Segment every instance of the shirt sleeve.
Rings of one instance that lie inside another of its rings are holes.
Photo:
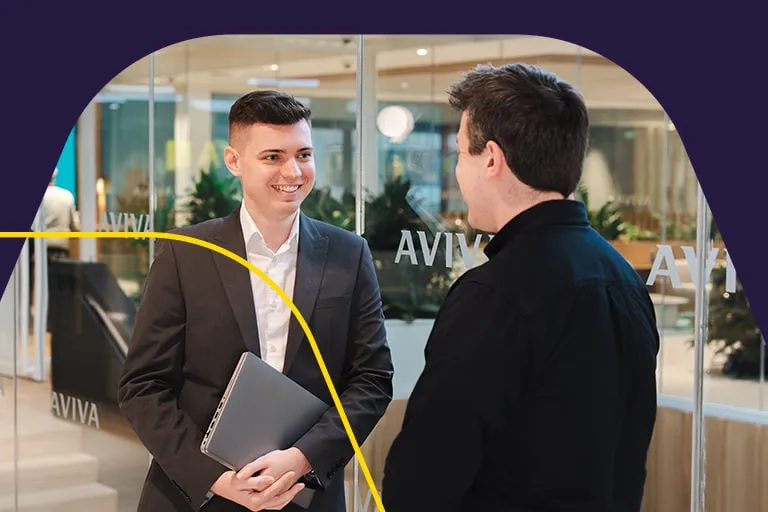
[[[515,367],[521,363],[511,356],[514,344],[514,314],[510,301],[483,283],[464,279],[452,289],[439,312],[425,350],[425,367],[410,396],[402,428],[391,448],[385,466],[382,496],[386,509],[396,512],[431,510],[449,512],[463,510],[463,504],[485,456],[494,447],[487,444],[487,432],[504,426],[506,411],[519,394],[519,373]]]

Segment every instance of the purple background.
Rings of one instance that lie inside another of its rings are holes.
[[[130,64],[153,51],[184,40],[208,35],[262,33],[392,33],[459,33],[528,34],[558,38],[596,51],[629,71],[653,93],[679,131],[762,330],[768,332],[768,291],[764,286],[764,217],[766,172],[764,163],[766,99],[761,74],[765,65],[762,17],[744,2],[728,2],[711,9],[686,7],[675,2],[573,2],[561,5],[556,2],[507,2],[502,5],[430,2],[440,8],[427,7],[427,3],[295,2],[291,4],[245,1],[195,2],[135,0],[119,4],[89,1],[58,3],[0,1],[0,48],[4,73],[0,81],[0,96],[3,100],[2,170],[6,192],[0,205],[0,231],[28,231],[69,131],[84,108],[102,86]],[[20,252],[22,240],[0,240],[0,282],[4,287]]]

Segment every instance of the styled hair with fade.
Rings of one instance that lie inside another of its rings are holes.
[[[292,95],[277,90],[266,90],[264,91],[254,91],[246,94],[237,99],[231,107],[228,116],[230,136],[236,129],[248,127],[255,124],[292,125],[304,120],[311,124],[311,109],[299,101]]]

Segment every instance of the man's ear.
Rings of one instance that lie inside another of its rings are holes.
[[[239,154],[236,149],[231,146],[232,145],[227,145],[224,151],[224,162],[227,168],[232,175],[238,177],[240,176],[239,162],[240,158]]]
[[[504,169],[506,163],[504,154],[499,145],[494,141],[488,141],[486,144],[486,150],[488,157],[487,156],[486,167],[487,171],[490,176],[498,176]]]

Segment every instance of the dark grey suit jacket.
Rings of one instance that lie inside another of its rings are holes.
[[[204,502],[210,487],[226,468],[200,452],[201,441],[240,355],[247,350],[260,355],[257,321],[248,270],[236,262],[209,249],[183,242],[159,240],[145,287],[119,389],[119,407],[153,457],[137,512],[187,512],[201,509],[209,512],[246,510],[220,497]],[[362,237],[301,215],[294,303],[307,321],[313,333],[357,439],[361,445],[387,409],[392,396],[392,362],[385,331],[379,288],[370,250]],[[332,407],[316,425],[295,444],[305,454],[325,489],[316,494],[309,512],[340,512],[344,510],[343,469],[355,454],[336,409]],[[291,317],[284,373],[332,406],[333,402],[308,341],[294,315]],[[247,259],[238,209],[229,216],[182,228],[174,232],[210,241]],[[302,510],[291,504],[282,510],[289,512]]]

